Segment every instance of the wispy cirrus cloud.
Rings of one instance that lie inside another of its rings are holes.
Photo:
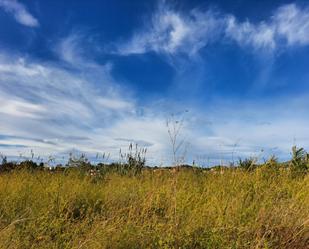
[[[138,105],[136,99],[128,94],[117,82],[112,82],[108,70],[102,65],[96,64],[95,69],[82,71],[80,66],[69,68],[50,62],[40,62],[33,59],[22,59],[18,56],[5,56],[3,52],[0,61],[0,123],[0,145],[2,153],[11,157],[28,154],[33,150],[36,154],[46,158],[51,154],[58,156],[58,160],[76,149],[94,157],[97,152],[106,152],[111,154],[111,159],[117,160],[119,148],[126,149],[130,142],[135,142],[142,146],[148,147],[147,159],[149,164],[171,164],[171,148],[165,121],[171,106],[168,99],[162,106],[155,106],[145,102],[142,106]],[[271,154],[275,154],[282,159],[286,159],[295,138],[297,145],[306,147],[309,143],[308,117],[306,107],[309,103],[306,95],[295,99],[289,98],[289,103],[284,99],[271,99],[271,109],[268,102],[250,103],[245,101],[213,103],[201,110],[196,106],[185,106],[191,110],[180,136],[191,144],[188,148],[187,159],[189,163],[193,160],[199,163],[207,165],[222,162],[227,163],[233,159],[246,156],[261,155],[266,157]],[[175,104],[175,109],[182,110],[183,106]],[[138,113],[143,107],[143,115]]]
[[[263,22],[258,24],[253,24],[248,21],[242,22],[237,21],[233,15],[231,15],[226,18],[226,26],[224,31],[224,36],[228,39],[232,40],[236,42],[241,46],[247,46],[252,47],[258,50],[262,49],[266,49],[271,51],[275,49],[277,45],[275,38],[276,33],[274,25]]]
[[[125,96],[119,92],[115,83],[111,81],[108,66],[96,64],[96,68],[89,69],[89,68],[82,69],[73,65],[69,68],[50,62],[42,62],[29,58],[26,59],[18,55],[7,54],[2,52],[0,58],[0,98],[1,106],[0,110],[1,130],[4,134],[22,137],[32,136],[42,140],[48,140],[57,143],[66,140],[58,148],[67,147],[66,146],[72,147],[75,142],[85,142],[85,140],[73,140],[68,138],[78,137],[82,136],[87,137],[87,131],[91,131],[97,127],[102,127],[108,123],[124,115],[128,115],[134,111],[134,102],[128,94]],[[29,146],[39,143],[39,140],[32,139]]]
[[[304,46],[309,45],[309,6],[302,8],[294,4],[288,4],[290,5],[285,5],[279,8],[275,13],[273,18],[273,22],[275,25],[275,29],[278,36],[286,40],[287,44],[291,46],[296,45]]]
[[[60,62],[40,61],[30,57],[25,58],[21,55],[0,51],[0,140],[1,152],[9,156],[15,156],[19,153],[29,153],[31,149],[43,157],[49,154],[61,154],[76,149],[91,154],[104,151],[110,152],[113,159],[118,159],[119,148],[126,148],[133,137],[142,146],[151,146],[154,154],[162,146],[159,142],[159,132],[152,132],[161,130],[161,134],[165,132],[164,122],[158,127],[160,118],[152,119],[138,113],[139,108],[130,90],[114,81],[110,73],[111,64],[100,64],[78,53],[84,49],[77,44],[71,51],[72,58],[78,58],[78,60],[68,60],[61,49],[56,51]],[[83,44],[74,37],[66,37],[59,41],[60,45],[64,41],[73,41],[79,44]]]
[[[301,46],[305,46],[309,45],[309,7],[307,6],[303,8],[294,4],[287,4],[289,5],[284,5],[278,8],[270,18],[257,24],[254,24],[248,21],[242,23],[238,22],[234,16],[229,16],[227,20],[226,36],[234,40],[240,45],[246,45],[251,44],[255,49],[266,48],[273,50],[280,47]]]
[[[16,0],[0,0],[0,8],[4,9],[7,13],[12,14],[16,20],[18,22],[23,25],[30,27],[38,27],[39,25],[39,23],[37,19],[31,14],[30,14],[25,6]]]
[[[111,152],[111,159],[118,160],[119,147],[125,149],[130,142],[136,142],[142,146],[148,146],[147,160],[151,164],[171,164],[171,148],[165,121],[171,109],[173,100],[165,99],[160,106],[146,101],[141,104],[131,91],[119,82],[115,81],[110,71],[112,63],[101,64],[91,59],[91,55],[85,57],[80,36],[72,34],[64,37],[55,48],[59,61],[41,61],[31,57],[26,58],[21,55],[0,51],[0,142],[1,152],[9,156],[28,153],[32,150],[41,156],[56,155],[64,155],[77,149],[91,156],[99,152]],[[189,163],[196,158],[210,159],[211,164],[216,163],[223,159],[226,163],[235,157],[255,155],[261,152],[262,147],[268,154],[273,153],[279,156],[287,155],[295,137],[298,144],[307,147],[309,143],[308,116],[305,107],[309,105],[307,96],[300,96],[296,99],[289,98],[289,103],[284,99],[271,99],[271,109],[269,103],[247,103],[243,101],[227,103],[210,103],[202,109],[195,105],[174,103],[176,110],[190,109],[190,114],[182,131],[183,138],[191,144],[188,149],[187,159]],[[71,47],[70,56],[66,56],[66,50],[61,49],[61,44]]]
[[[210,9],[206,11],[195,9],[185,13],[178,11],[167,4],[163,3],[153,15],[150,24],[145,25],[142,29],[134,33],[131,39],[118,45],[116,52],[123,55],[145,53],[151,51],[172,55],[181,54],[194,55],[201,49],[212,43],[219,43],[222,41],[228,41],[235,42],[242,47],[250,47],[256,50],[263,50],[271,52],[279,48],[286,48],[290,46],[307,46],[309,43],[309,6],[302,8],[295,4],[284,5],[275,10],[272,15],[266,20],[261,21],[257,23],[250,22],[250,20],[240,21],[232,14],[222,13]]]
[[[149,26],[145,26],[141,31],[134,33],[132,39],[127,42],[122,43],[117,47],[117,52],[124,55],[129,54],[139,54],[151,51],[162,53],[172,54],[179,53],[194,54],[200,49],[216,39],[218,34],[218,30],[222,29],[223,22],[213,11],[201,12],[197,10],[193,10],[188,14],[181,13],[174,10],[169,6],[162,4],[158,7],[158,11],[152,16]]]

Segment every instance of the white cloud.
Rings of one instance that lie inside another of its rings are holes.
[[[11,56],[1,55],[0,60],[0,118],[0,144],[1,152],[10,156],[15,156],[21,153],[30,155],[31,148],[38,155],[46,157],[50,154],[58,155],[60,161],[63,154],[67,155],[73,148],[93,156],[98,152],[104,152],[111,153],[111,158],[117,160],[119,149],[126,150],[130,142],[137,141],[142,146],[148,146],[148,164],[171,164],[171,148],[166,128],[165,119],[168,108],[153,106],[145,104],[143,115],[138,114],[141,107],[137,105],[135,100],[115,82],[110,81],[109,71],[102,65],[97,64],[95,77],[92,77],[94,71],[81,71],[79,66],[73,70],[68,69],[49,63],[42,63]],[[307,148],[309,147],[309,130],[305,106],[309,105],[307,95],[297,99],[273,99],[271,103],[272,109],[267,102],[252,103],[220,102],[212,104],[202,110],[193,105],[182,132],[183,137],[191,144],[188,148],[188,162],[196,161],[207,165],[209,157],[209,163],[227,162],[242,156],[260,155],[263,147],[265,156],[273,153],[286,160],[295,137],[296,143]]]
[[[92,155],[98,152],[110,152],[113,159],[118,159],[119,148],[127,149],[131,138],[150,146],[149,159],[161,146],[157,130],[160,118],[152,119],[136,114],[139,108],[136,104],[130,90],[116,83],[110,75],[110,64],[102,65],[80,55],[77,60],[65,61],[71,64],[67,65],[36,61],[28,57],[27,59],[19,56],[2,52],[0,56],[0,151],[9,156],[16,156],[20,152],[29,154],[30,148],[45,158],[49,154],[66,154],[74,148]],[[76,46],[77,51],[82,51],[81,47]],[[61,53],[59,53],[60,59],[65,60]],[[72,50],[73,58],[77,52]],[[69,37],[64,40],[74,40]],[[162,119],[162,126],[164,129],[164,123]]]
[[[0,109],[0,130],[6,134],[11,135],[17,135],[25,137],[30,136],[42,139],[58,139],[62,137],[72,136],[81,136],[82,133],[87,137],[92,134],[91,130],[97,127],[103,127],[108,123],[112,123],[116,119],[126,115],[130,115],[134,109],[134,100],[131,99],[129,91],[124,96],[117,88],[116,83],[111,80],[109,74],[109,65],[106,70],[104,65],[97,64],[95,69],[86,68],[83,72],[79,67],[72,69],[66,69],[51,63],[46,63],[38,62],[28,59],[19,58],[18,56],[1,54],[0,59],[0,100],[1,104]],[[67,146],[72,148],[75,141],[71,142],[65,141],[57,147],[57,146],[48,145],[54,150],[63,149]],[[32,141],[31,143],[41,144],[38,141]]]
[[[252,46],[257,49],[267,49],[272,50],[276,48],[275,35],[275,31],[272,25],[269,25],[265,23],[261,23],[257,25],[254,25],[247,21],[240,24],[233,15],[227,18],[225,34],[226,37],[230,39],[235,40],[239,45],[244,46]]]
[[[23,25],[31,27],[37,27],[40,25],[39,24],[38,20],[29,13],[24,5],[15,0],[0,0],[0,8],[2,8],[7,12],[13,15],[17,22],[18,22]]]
[[[34,104],[28,102],[23,100],[14,100],[10,99],[9,100],[7,96],[4,97],[0,96],[0,101],[2,104],[2,106],[0,110],[0,115],[5,114],[19,117],[23,118],[24,117],[35,118],[40,116],[36,115],[44,110],[41,106]]]
[[[129,54],[135,54],[144,53],[150,51],[154,51],[160,53],[174,54],[177,53],[183,53],[191,55],[195,54],[200,48],[206,45],[213,40],[214,40],[218,29],[222,24],[222,20],[216,18],[216,14],[214,12],[210,11],[203,13],[196,10],[191,11],[188,16],[181,14],[162,4],[157,13],[154,14],[151,21],[150,26],[146,26],[143,31],[138,32],[134,34],[132,39],[128,42],[120,44],[117,49],[119,53],[124,55]]]
[[[237,102],[220,101],[211,105],[213,106],[198,113],[193,115],[199,118],[193,122],[192,132],[190,138],[193,147],[190,155],[203,156],[207,159],[208,157],[212,160],[218,163],[222,158],[226,164],[231,161],[233,156],[235,161],[240,157],[258,156],[260,160],[274,154],[282,160],[286,160],[290,158],[291,147],[294,143],[299,146],[309,149],[309,129],[308,125],[309,119],[306,109],[308,102],[307,95],[295,98],[289,97],[287,102],[286,98],[259,101],[258,103],[245,101]]]
[[[126,149],[130,141],[139,142],[141,146],[148,146],[148,163],[157,164],[167,164],[171,162],[171,148],[165,123],[165,119],[167,112],[171,111],[171,103],[156,105],[149,103],[144,103],[141,107],[130,91],[117,83],[110,74],[110,64],[102,65],[83,57],[83,53],[78,53],[72,49],[72,58],[77,56],[78,60],[68,60],[59,53],[60,59],[64,60],[71,66],[40,61],[0,52],[0,151],[7,155],[14,156],[20,153],[29,153],[32,148],[35,153],[46,157],[50,154],[61,155],[75,149],[85,152],[89,155],[94,155],[98,152],[104,152],[111,153],[111,158],[117,160],[119,148]],[[262,147],[269,154],[273,152],[282,158],[286,158],[295,137],[296,143],[307,148],[309,147],[309,136],[307,111],[304,107],[309,105],[307,95],[296,99],[272,99],[271,103],[226,103],[220,102],[204,107],[202,111],[196,106],[188,107],[191,113],[182,132],[183,137],[191,144],[188,151],[188,163],[197,158],[207,161],[209,157],[212,163],[218,163],[222,158],[226,162],[232,160],[233,152],[235,160],[239,156],[248,156],[260,153]],[[182,39],[179,34],[172,44],[177,44],[178,39]],[[174,109],[184,109],[177,102]],[[68,38],[64,40],[73,40],[78,38]],[[75,49],[81,51],[77,44]],[[76,40],[75,44],[81,43]]]
[[[82,57],[82,53],[81,49],[82,47],[80,43],[81,43],[82,38],[81,34],[76,33],[72,33],[72,34],[60,40],[60,41],[56,46],[54,50],[62,60],[71,64],[75,64],[76,65],[79,63],[84,63],[84,59]]]
[[[212,43],[219,43],[224,40],[234,41],[241,46],[253,48],[256,50],[263,50],[271,52],[278,48],[284,48],[295,45],[300,45],[305,46],[309,44],[309,8],[301,8],[294,4],[284,5],[275,10],[273,15],[266,20],[254,23],[247,20],[243,22],[239,21],[234,15],[222,13],[217,13],[211,10],[205,11],[196,9],[186,13],[182,13],[163,3],[154,14],[149,25],[148,22],[142,29],[134,33],[132,38],[129,41],[120,43],[117,47],[116,52],[123,55],[145,53],[151,51],[170,55],[179,54],[195,55],[200,49]]]
[[[253,24],[248,21],[242,23],[238,23],[234,16],[229,16],[227,24],[226,35],[236,41],[241,45],[246,45],[251,44],[253,47],[258,49],[263,48],[267,48],[273,50],[280,46],[283,47],[296,46],[294,45],[305,46],[309,45],[309,7],[301,8],[295,4],[288,4],[280,7],[275,11],[273,16],[269,19],[257,24]]]
[[[277,10],[275,14],[273,19],[276,26],[276,31],[278,35],[287,40],[288,45],[309,45],[309,7],[304,8],[300,8],[294,4],[290,4],[281,7]]]

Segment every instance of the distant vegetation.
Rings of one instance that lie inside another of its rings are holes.
[[[43,163],[38,164],[30,160],[19,162],[10,162],[3,155],[0,170],[0,248],[149,248],[269,248],[304,249],[309,248],[309,156],[303,149],[293,147],[291,160],[280,164],[274,156],[262,164],[258,164],[254,158],[240,159],[237,166],[205,168],[187,165],[162,168],[146,166],[145,156],[146,150],[131,146],[129,152],[121,154],[123,162],[109,164],[103,163],[92,165],[84,155],[77,158],[71,156],[67,164],[50,169]]]

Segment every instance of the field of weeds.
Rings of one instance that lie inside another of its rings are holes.
[[[63,171],[39,171],[19,170],[0,173],[0,248],[163,248],[294,248],[300,249],[309,247],[309,174],[296,175],[289,169],[278,170],[264,165],[250,171],[237,168],[230,169],[204,170],[183,168],[179,170],[159,169],[143,169],[139,175],[120,174],[116,172],[88,174],[79,170]]]

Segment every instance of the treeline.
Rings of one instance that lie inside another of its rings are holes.
[[[0,166],[0,172],[9,172],[17,170],[40,171],[62,172],[75,170],[92,175],[103,174],[109,172],[113,172],[121,174],[136,175],[140,174],[144,169],[153,170],[163,169],[170,170],[191,169],[205,171],[220,171],[230,169],[238,169],[248,171],[253,171],[258,168],[262,167],[274,170],[289,170],[298,174],[306,174],[309,170],[309,154],[302,148],[292,147],[292,159],[286,162],[279,162],[277,158],[273,156],[261,163],[258,162],[257,158],[252,157],[243,159],[240,158],[236,163],[231,163],[227,166],[216,166],[204,168],[194,164],[190,165],[179,164],[174,166],[170,166],[160,167],[156,166],[152,167],[146,165],[146,149],[139,149],[130,145],[128,153],[120,153],[121,160],[119,162],[107,163],[102,163],[92,164],[84,153],[78,157],[74,156],[71,154],[66,164],[59,164],[55,166],[51,166],[48,164],[42,162],[38,163],[30,159],[25,160],[18,162],[8,161],[7,157],[3,156]]]
[[[0,172],[9,172],[17,170],[38,171],[63,172],[73,171],[77,170],[82,173],[85,173],[93,175],[104,174],[108,172],[116,172],[122,174],[136,175],[141,173],[142,169],[148,167],[145,165],[146,161],[146,148],[140,148],[136,145],[130,144],[128,152],[124,153],[120,150],[120,158],[119,162],[108,163],[104,163],[92,164],[86,156],[85,154],[81,154],[81,156],[75,156],[71,153],[70,153],[68,161],[66,164],[59,164],[51,166],[47,163],[42,162],[38,163],[31,159],[27,159],[19,162],[15,161],[8,161],[7,157],[2,155],[2,161],[0,165]]]

